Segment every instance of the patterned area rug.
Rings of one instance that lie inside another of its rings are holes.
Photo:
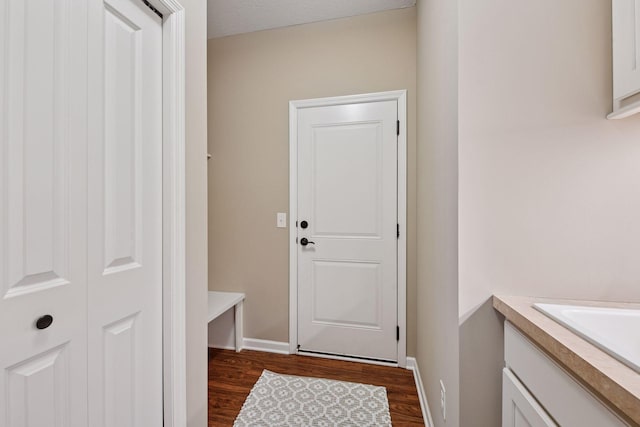
[[[283,375],[264,370],[248,396],[234,424],[237,427],[249,426],[253,427],[296,426],[332,427],[337,426],[391,426],[389,407],[385,387],[306,377]]]

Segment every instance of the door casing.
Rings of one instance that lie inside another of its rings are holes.
[[[329,106],[368,102],[387,101],[397,101],[398,107],[398,119],[400,123],[397,145],[398,161],[398,172],[397,205],[399,232],[397,256],[397,289],[398,295],[397,306],[399,332],[398,349],[398,364],[383,363],[363,360],[363,362],[398,366],[406,368],[406,293],[407,203],[407,121],[406,102],[407,94],[406,90],[393,91],[303,100],[289,101],[289,199],[290,203],[289,210],[290,219],[289,254],[289,354],[297,354],[298,338],[297,334],[298,326],[298,259],[297,228],[294,224],[297,220],[298,188],[298,158],[298,110],[306,108]],[[322,357],[353,360],[339,356],[324,356]]]
[[[163,81],[163,163],[162,170],[163,224],[163,256],[163,379],[164,427],[187,427],[186,395],[186,230],[185,226],[186,198],[185,178],[186,174],[185,149],[185,10],[177,0],[145,0],[163,15],[162,29]]]

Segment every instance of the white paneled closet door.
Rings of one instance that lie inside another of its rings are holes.
[[[140,0],[0,0],[0,221],[0,427],[162,426],[162,393],[162,20]]]
[[[0,0],[0,179],[0,426],[15,427],[87,427],[87,257],[86,252],[87,226],[86,103],[87,59],[86,4],[69,0]]]
[[[89,384],[89,425],[109,427],[162,426],[162,24],[161,19],[140,0],[92,0],[89,21],[90,46],[89,55],[89,130],[90,144],[89,155],[88,288]]]

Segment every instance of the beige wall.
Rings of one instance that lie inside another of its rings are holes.
[[[417,296],[418,329],[417,334],[417,360],[435,427],[459,426],[458,411],[459,380],[458,375],[458,320],[457,315],[458,293],[458,158],[457,154],[458,122],[458,46],[458,2],[449,0],[418,0],[418,92],[417,207],[418,211]],[[440,379],[445,384],[447,412],[445,423],[440,410]],[[479,424],[468,423],[464,427],[483,427]]]
[[[207,332],[206,325],[207,297],[207,199],[206,153],[207,130],[206,77],[206,0],[180,0],[186,11],[186,163],[187,167],[186,180],[187,193],[186,198],[186,277],[187,281],[186,300],[187,312],[186,316],[187,376],[187,421],[189,427],[206,427],[208,418],[207,378]]]
[[[640,301],[640,115],[619,121],[605,121],[605,115],[611,111],[611,1],[583,0],[516,2],[506,0],[468,0],[460,2],[460,162],[460,279],[461,425],[499,426],[501,347],[501,320],[486,302],[492,293],[595,299]]]
[[[209,151],[212,155],[209,165],[209,288],[213,290],[242,291],[246,293],[245,314],[245,337],[288,342],[288,230],[275,228],[276,212],[288,212],[289,145],[288,134],[288,101],[292,100],[402,89],[408,89],[408,226],[409,232],[408,255],[408,353],[415,354],[416,247],[415,184],[415,69],[416,20],[414,8],[208,40],[209,112]]]

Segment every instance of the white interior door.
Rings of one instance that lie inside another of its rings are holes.
[[[0,146],[0,427],[161,426],[162,420],[162,54],[161,20],[140,1],[0,0]]]
[[[87,427],[87,289],[86,224],[87,210],[86,129],[86,64],[87,60],[86,7],[85,2],[18,0],[0,0],[0,185],[0,425],[8,427]]]
[[[89,117],[90,138],[89,161],[88,313],[89,359],[89,425],[111,427],[162,426],[162,26],[161,19],[140,0],[93,0],[91,4],[90,29],[91,37]]]
[[[396,125],[398,117],[397,101],[380,101],[299,109],[298,115],[298,270],[298,350],[396,361],[398,356],[396,331],[397,325],[397,140]]]

